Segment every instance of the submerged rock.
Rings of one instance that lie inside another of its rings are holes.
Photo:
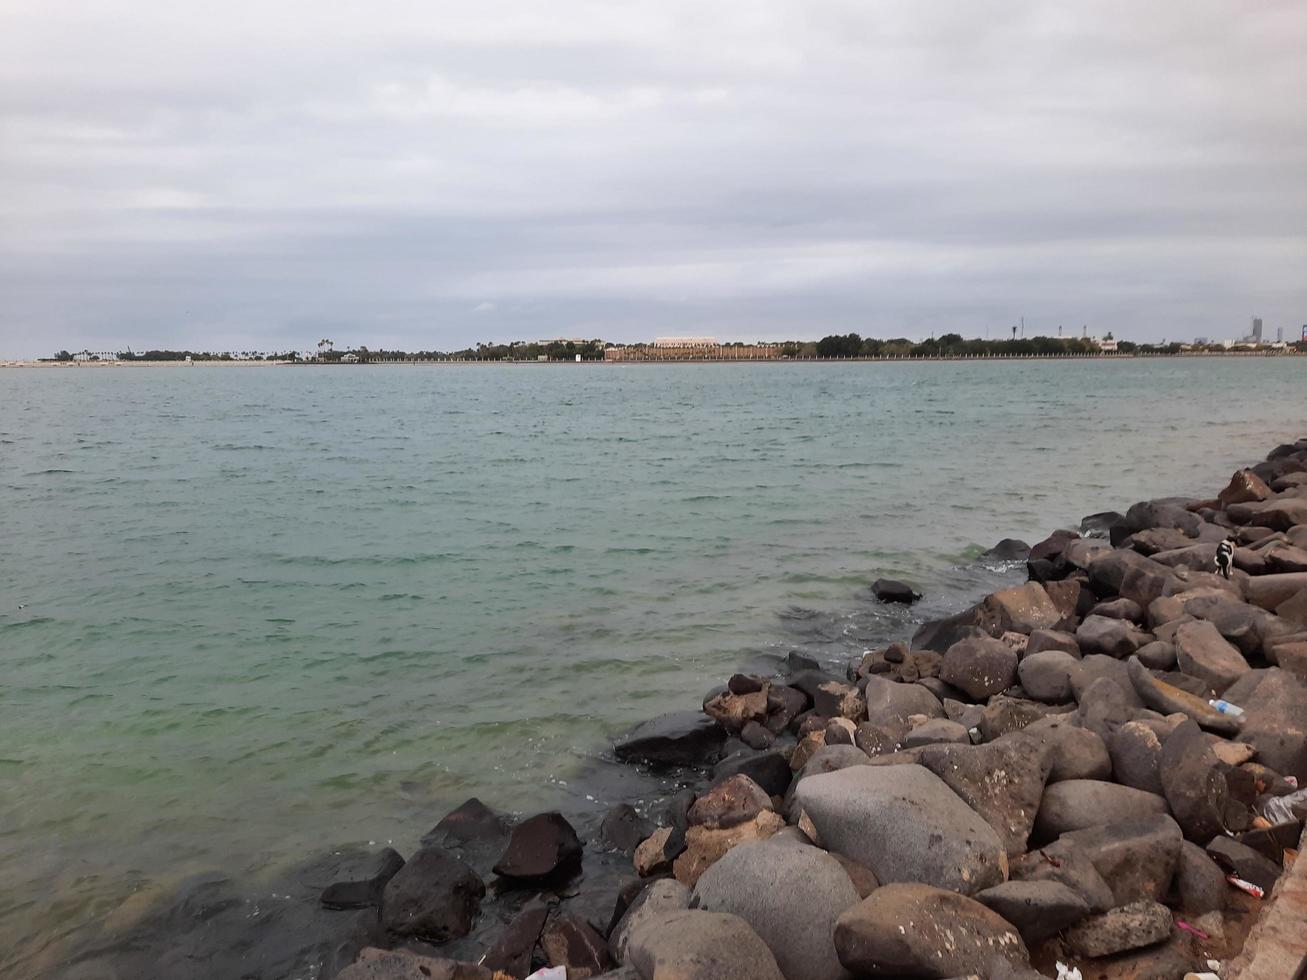
[[[404,865],[404,859],[395,850],[387,847],[352,869],[353,875],[349,878],[333,882],[322,891],[321,900],[324,907],[332,909],[353,909],[379,906],[385,886]]]
[[[442,848],[428,847],[419,850],[385,885],[382,906],[382,922],[387,931],[397,936],[412,937],[438,944],[467,935],[479,910],[481,900],[485,893],[484,884],[471,868]]]
[[[726,738],[726,732],[717,722],[698,711],[684,711],[666,714],[639,725],[615,744],[613,753],[620,761],[636,761],[658,766],[695,766],[715,761]]]
[[[878,579],[871,586],[872,592],[879,601],[891,603],[912,604],[923,596],[901,581],[890,579]]]

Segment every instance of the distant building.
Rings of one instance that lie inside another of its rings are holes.
[[[1118,341],[1114,338],[1098,338],[1088,338],[1101,352],[1116,352],[1118,349]]]
[[[652,343],[655,348],[708,348],[720,346],[717,339],[713,337],[659,337]]]
[[[1259,317],[1252,318],[1252,331],[1250,337],[1253,343],[1261,344],[1263,335],[1263,320]]]
[[[1277,335],[1276,339],[1277,343],[1283,343],[1284,339],[1283,334],[1284,332],[1282,326],[1277,329]]]
[[[710,344],[668,344],[662,342],[672,340],[702,340],[706,338],[661,338],[653,344],[640,344],[606,347],[604,353],[605,361],[665,361],[688,360],[771,360],[781,357],[781,346],[777,344],[742,344],[720,345],[714,341]]]
[[[354,353],[347,353],[341,356],[340,361],[342,363],[356,364],[360,362],[360,359],[358,355]]]

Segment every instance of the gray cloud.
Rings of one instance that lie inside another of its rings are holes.
[[[675,331],[751,340],[852,330],[881,336],[1000,332],[1021,315],[1040,332],[1089,326],[1141,339],[1236,335],[1253,312],[1289,332],[1307,320],[1307,140],[1307,11],[1299,2],[1051,5],[1011,0],[940,4],[758,0],[726,3],[487,0],[475,4],[383,3],[333,11],[309,2],[147,5],[105,0],[68,7],[16,0],[0,41],[0,354],[45,354],[51,346],[163,345],[222,348],[307,346],[328,326],[342,342],[429,349],[491,339],[586,334],[627,341]]]

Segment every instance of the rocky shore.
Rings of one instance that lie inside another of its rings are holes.
[[[318,882],[279,929],[318,929],[318,976],[352,980],[518,980],[538,972],[551,980],[836,980],[846,977],[1177,980],[1190,972],[1268,980],[1240,969],[1240,948],[1296,854],[1307,808],[1307,624],[1307,438],[1240,472],[1213,499],[1160,499],[1085,518],[1079,531],[1058,531],[1033,546],[1007,539],[988,558],[1025,565],[1029,578],[951,617],[922,624],[909,639],[864,653],[839,674],[794,653],[775,675],[737,673],[705,696],[701,708],[657,717],[617,740],[612,754],[623,763],[665,776],[667,799],[616,805],[597,826],[576,826],[554,811],[513,822],[473,798],[437,822],[415,853],[338,853],[300,879]],[[172,976],[217,976],[261,958],[258,943],[214,953],[201,936],[171,959]],[[216,915],[226,906],[200,883],[186,897],[187,914]],[[883,579],[872,587],[878,601],[911,604],[921,597],[909,586]],[[1218,572],[1217,553],[1228,540],[1232,556],[1228,577]],[[240,976],[274,976],[244,965]]]

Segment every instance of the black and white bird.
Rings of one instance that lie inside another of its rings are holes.
[[[1226,579],[1230,579],[1233,562],[1233,557],[1235,545],[1233,539],[1227,538],[1218,544],[1215,556],[1215,563],[1217,571]]]

